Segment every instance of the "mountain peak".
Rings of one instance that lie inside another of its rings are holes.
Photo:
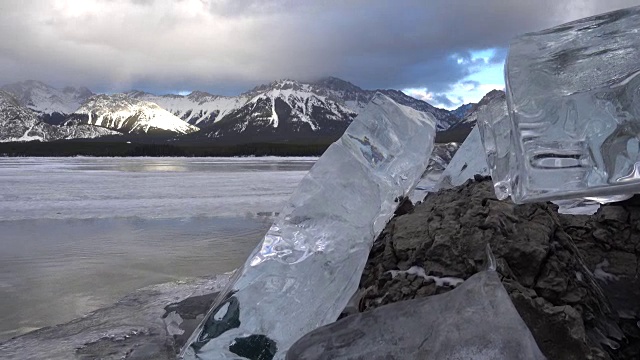
[[[39,81],[33,80],[26,80],[28,81],[19,82],[3,86],[2,89],[12,94],[16,99],[20,105],[25,106],[41,114],[50,115],[55,113],[62,114],[69,114],[76,110],[87,99],[95,94],[86,88],[80,88],[66,87],[61,90]]]
[[[25,80],[27,81],[17,82],[13,83],[2,86],[2,89],[9,92],[15,94],[18,98],[23,97],[20,95],[27,93],[40,90],[49,92],[51,91],[55,91],[56,89],[42,82],[34,80]]]
[[[350,82],[333,76],[329,76],[317,80],[311,83],[314,85],[320,86],[336,91],[364,91],[364,90]]]
[[[187,95],[188,98],[193,100],[200,101],[206,99],[210,99],[218,97],[218,96],[212,94],[204,91],[203,91],[196,90],[191,92],[191,93]]]
[[[281,79],[267,84],[263,84],[258,86],[247,92],[244,94],[253,94],[260,93],[272,90],[308,90],[308,84],[304,84],[292,79]]]
[[[18,102],[12,93],[0,89],[0,109],[2,109],[11,106],[20,106]]]
[[[72,119],[80,123],[104,127],[113,130],[126,133],[148,134],[152,133],[159,134],[186,134],[200,130],[196,127],[188,124],[168,111],[160,107],[156,103],[141,99],[133,98],[127,94],[121,93],[110,95],[97,95],[92,97],[86,102],[73,114]]]
[[[15,85],[20,85],[25,87],[29,87],[48,88],[53,88],[53,87],[43,82],[36,80],[25,80],[27,81],[19,82],[15,83]]]
[[[144,91],[133,89],[129,91],[125,93],[123,93],[129,96],[134,98],[138,98],[143,97],[149,95],[153,95],[149,93]]]
[[[494,89],[489,92],[483,96],[483,97],[478,104],[479,106],[482,105],[488,104],[490,102],[494,99],[505,96],[505,92],[501,90],[498,90]]]
[[[466,104],[460,105],[459,107],[451,111],[457,118],[462,119],[474,108],[475,104],[473,103],[468,103]]]

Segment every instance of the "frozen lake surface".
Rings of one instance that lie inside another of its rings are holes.
[[[0,158],[0,341],[34,329],[68,321],[110,304],[136,289],[149,285],[190,277],[224,273],[240,266],[268,228],[275,214],[316,160],[309,158]]]

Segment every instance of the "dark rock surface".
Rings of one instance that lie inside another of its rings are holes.
[[[495,271],[484,271],[474,275],[454,290],[438,296],[426,297],[399,302],[347,317],[335,323],[324,326],[304,336],[290,348],[286,360],[313,360],[350,359],[356,360],[385,359],[419,360],[426,359],[473,359],[540,360],[545,359],[527,326],[520,317]]]
[[[531,330],[542,351],[550,359],[640,359],[640,331],[638,327],[640,300],[640,284],[638,280],[638,256],[640,248],[640,206],[632,201],[604,206],[593,217],[557,214],[555,205],[543,203],[520,205],[495,200],[490,180],[479,178],[460,187],[430,195],[410,213],[394,218],[375,242],[361,280],[360,311],[368,311],[390,303],[448,292],[457,281],[442,281],[448,278],[465,279],[486,268],[485,246],[489,243],[497,260],[497,270],[516,308]]]

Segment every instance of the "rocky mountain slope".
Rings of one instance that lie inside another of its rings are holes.
[[[37,113],[41,120],[51,124],[57,125],[61,124],[66,120],[66,116],[72,113],[76,110],[89,98],[94,95],[90,90],[84,87],[78,88],[66,87],[61,90],[38,81],[29,80],[22,82],[6,85],[1,89],[13,95],[21,106],[27,107]]]
[[[419,100],[407,95],[400,91],[396,90],[378,90],[392,99],[402,105],[408,106],[422,112],[429,113],[435,117],[436,121],[436,131],[442,131],[447,130],[459,122],[460,120],[456,115],[447,110],[435,107],[422,100]]]
[[[259,86],[238,96],[220,96],[198,91],[185,95],[156,95],[140,91],[134,91],[113,95],[95,95],[88,89],[65,88],[60,90],[36,81],[27,81],[4,86],[5,90],[13,95],[21,105],[34,111],[41,121],[56,125],[91,124],[127,134],[176,136],[189,135],[183,139],[187,142],[215,141],[222,144],[229,143],[283,141],[310,141],[327,142],[337,139],[377,92],[381,92],[398,103],[432,115],[436,118],[438,132],[454,128],[461,122],[474,120],[468,116],[474,109],[475,104],[467,104],[453,111],[438,108],[396,90],[365,90],[349,82],[333,77],[328,77],[316,81],[302,82],[291,80],[281,80]]]
[[[186,96],[169,94],[167,95],[156,95],[140,91],[131,91],[126,93],[127,96],[144,101],[152,102],[188,123],[197,126],[201,126],[210,124],[222,118],[230,112],[241,107],[248,99],[242,96],[232,97],[213,95],[205,92],[195,91]]]
[[[333,140],[339,137],[358,114],[377,92],[382,93],[398,103],[432,115],[436,118],[438,131],[446,130],[461,120],[447,110],[434,107],[423,101],[416,99],[396,90],[364,90],[344,80],[331,77],[312,82],[300,82],[292,80],[282,80],[259,86],[237,97],[239,103],[245,102],[237,109],[224,108],[225,113],[206,125],[202,125],[203,131],[197,135],[213,139],[239,141],[288,140],[310,138]]]
[[[248,99],[241,107],[229,112],[218,121],[214,122],[203,134],[210,138],[242,138],[246,140],[263,140],[292,139],[306,137],[339,137],[358,114],[347,107],[343,101],[339,102],[330,96],[324,95],[309,84],[304,84],[289,80],[283,80],[259,87],[239,96]]]
[[[123,94],[114,95],[98,95],[91,98],[69,117],[72,121],[84,124],[95,125],[124,133],[137,134],[164,135],[182,135],[199,131],[197,127],[188,124],[156,104],[151,102],[135,99]]]
[[[464,104],[453,110],[450,112],[453,114],[459,119],[463,119],[476,104],[472,103],[467,103],[469,104]]]
[[[130,97],[155,103],[185,121],[204,129],[193,138],[206,138],[224,142],[252,141],[295,140],[314,138],[325,139],[336,139],[346,128],[357,114],[371,99],[377,91],[363,89],[349,82],[333,77],[329,77],[311,82],[300,82],[292,80],[281,80],[258,86],[247,92],[235,97],[219,96],[197,91],[185,96],[177,95],[155,95],[134,90],[125,94]],[[436,119],[438,131],[446,130],[461,120],[457,115],[446,110],[434,107],[423,101],[416,99],[396,90],[378,90],[402,105],[409,106],[419,111],[431,113]]]
[[[438,132],[436,136],[436,142],[442,143],[455,142],[462,142],[468,136],[478,120],[478,111],[481,106],[485,105],[497,100],[504,99],[505,93],[499,90],[493,90],[488,93],[477,103],[467,104],[468,108],[465,113],[464,117],[445,131]],[[454,111],[455,112],[463,108],[461,107]]]
[[[51,141],[63,139],[90,138],[111,135],[119,135],[119,133],[104,128],[88,125],[80,125],[56,126],[48,124],[40,120],[37,113],[21,105],[17,99],[11,94],[5,91],[0,90],[0,142],[17,141]]]

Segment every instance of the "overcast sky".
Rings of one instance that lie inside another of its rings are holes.
[[[55,86],[86,86],[97,92],[119,92],[133,88],[158,93],[176,93],[198,89],[224,95],[235,95],[260,84],[283,78],[308,80],[330,75],[342,78],[366,89],[385,88],[399,89],[439,106],[452,108],[464,102],[477,101],[489,90],[503,87],[502,68],[509,40],[520,33],[538,30],[590,15],[639,4],[639,0],[282,0],[0,0],[0,84],[31,79],[40,80]]]

